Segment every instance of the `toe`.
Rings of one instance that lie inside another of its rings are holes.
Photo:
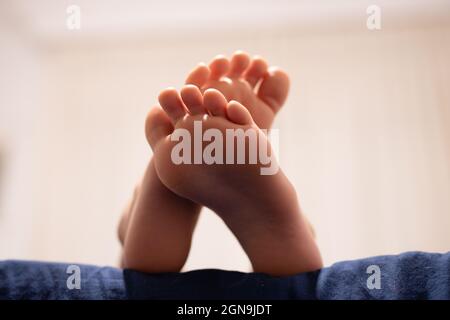
[[[262,81],[257,93],[258,97],[270,106],[274,112],[278,111],[284,103],[287,97],[290,83],[288,75],[283,71],[277,68],[269,68],[268,72],[267,72]]]
[[[186,110],[181,98],[179,94],[175,88],[169,88],[162,91],[159,96],[159,101],[162,107],[167,114],[171,120],[174,125],[178,120],[180,120],[186,114]]]
[[[256,85],[267,72],[268,66],[267,62],[262,58],[258,56],[254,57],[244,75],[245,78],[252,88],[256,86]]]
[[[227,105],[227,101],[223,94],[218,91],[219,90],[213,89],[207,89],[204,93],[203,99],[204,105],[204,107],[208,110],[211,115],[216,116],[220,116],[224,117],[225,115],[225,110]]]
[[[236,51],[232,57],[230,64],[230,69],[228,75],[228,77],[233,78],[237,78],[241,76],[242,74],[247,68],[250,62],[250,58],[248,54],[242,51]]]
[[[226,57],[222,55],[217,55],[210,64],[209,67],[211,72],[210,75],[210,79],[213,80],[217,80],[224,76],[228,71],[230,66],[230,62],[229,61]]]
[[[191,84],[196,86],[200,88],[206,83],[210,76],[211,71],[207,65],[203,63],[201,63],[195,67],[190,73],[187,78],[185,82],[187,84]]]
[[[203,106],[203,97],[198,87],[194,85],[185,85],[181,90],[181,96],[184,103],[188,110],[191,115],[204,114],[207,112]]]
[[[248,110],[240,103],[234,100],[233,100],[228,103],[226,110],[227,118],[231,121],[237,124],[244,125],[252,124],[253,120]]]
[[[154,106],[150,111],[147,116],[145,126],[145,131],[147,140],[154,151],[156,144],[167,136],[173,132],[173,126],[168,116],[159,106]]]

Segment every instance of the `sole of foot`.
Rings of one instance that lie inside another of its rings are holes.
[[[227,136],[226,130],[253,130],[264,143],[268,143],[265,136],[254,122],[249,110],[237,101],[228,101],[224,95],[215,89],[207,89],[202,93],[197,86],[184,86],[180,94],[173,88],[165,89],[159,96],[160,107],[153,108],[148,115],[146,123],[146,136],[154,152],[155,165],[159,178],[173,192],[192,201],[208,207],[217,213],[232,230],[249,256],[255,271],[279,275],[315,270],[321,266],[321,260],[310,229],[299,208],[295,190],[281,170],[271,175],[261,175],[262,163],[226,164],[214,163],[210,164],[200,163],[195,165],[192,156],[190,162],[178,163],[174,161],[173,152],[180,143],[180,137],[185,136],[194,137],[196,123],[201,123],[202,136],[209,130],[215,130],[218,136]],[[245,148],[245,159],[250,159],[250,151],[248,143]],[[226,140],[221,149],[223,156],[227,150]],[[202,151],[211,143],[202,141]],[[191,153],[192,143],[183,152]]]

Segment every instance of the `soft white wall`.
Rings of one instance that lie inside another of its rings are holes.
[[[119,251],[116,235],[116,226],[120,213],[151,154],[143,135],[143,118],[160,90],[168,85],[180,87],[187,72],[198,62],[223,52],[229,54],[236,48],[266,56],[269,61],[288,70],[292,79],[292,91],[287,104],[276,120],[275,127],[281,128],[281,165],[298,190],[303,209],[314,224],[326,265],[339,260],[411,250],[447,251],[450,246],[450,171],[450,96],[447,88],[450,76],[450,27],[414,27],[373,32],[363,29],[356,31],[310,32],[294,26],[262,33],[250,30],[231,33],[154,36],[88,41],[70,41],[44,43],[33,49],[20,49],[23,54],[2,55],[2,81],[1,108],[2,140],[6,141],[9,163],[15,168],[7,167],[3,196],[8,202],[8,208],[0,217],[0,257],[69,261],[111,265],[116,263]],[[231,234],[211,212],[204,212],[195,235],[193,247],[186,269],[213,267],[227,269],[248,270],[248,261]],[[26,73],[15,74],[18,67]]]
[[[4,21],[0,19],[0,175],[0,258],[15,257],[31,258],[40,254],[33,250],[34,234],[33,220],[38,216],[35,207],[35,174],[40,168],[33,165],[36,153],[35,146],[35,117],[39,111],[41,95],[41,73],[39,53],[25,36],[17,33],[3,24]]]

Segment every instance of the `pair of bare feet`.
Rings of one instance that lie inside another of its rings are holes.
[[[246,53],[236,52],[230,60],[222,56],[217,57],[207,66],[201,63],[189,75],[180,93],[170,87],[159,94],[159,106],[153,107],[147,116],[145,130],[147,139],[153,150],[154,158],[150,161],[141,184],[136,189],[132,200],[125,212],[119,226],[119,237],[124,247],[122,267],[148,272],[179,272],[188,257],[193,232],[202,206],[208,207],[219,215],[237,238],[251,261],[254,271],[277,275],[286,275],[319,269],[323,264],[311,230],[299,207],[295,190],[281,170],[271,175],[260,175],[261,164],[175,164],[171,156],[175,146],[174,132],[180,129],[195,135],[195,122],[201,123],[203,132],[213,129],[225,136],[225,131],[231,129],[254,130],[259,138],[267,143],[265,135],[259,129],[269,129],[277,112],[285,102],[289,88],[289,77],[281,70],[269,67],[263,58],[256,57],[252,59]],[[249,150],[248,144],[245,150],[247,159]]]

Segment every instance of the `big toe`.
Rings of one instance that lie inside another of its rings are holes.
[[[208,66],[207,66],[203,63],[201,63],[195,67],[190,73],[187,78],[185,82],[187,84],[191,84],[196,86],[200,88],[206,83],[209,78],[211,72]]]
[[[276,112],[282,107],[286,100],[289,91],[290,81],[288,76],[285,72],[278,68],[274,67],[269,69],[267,73],[264,77],[261,83],[257,93],[258,97],[272,108],[273,111]]]
[[[146,119],[145,127],[145,131],[147,140],[154,151],[157,144],[163,139],[173,132],[174,128],[169,118],[165,112],[158,106],[154,106],[149,112]]]

